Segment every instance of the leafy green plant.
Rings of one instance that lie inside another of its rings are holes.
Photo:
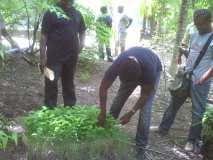
[[[12,133],[8,131],[6,127],[10,124],[9,120],[7,120],[4,116],[0,114],[0,150],[3,149],[5,150],[9,142],[14,142],[17,146],[18,144],[18,137],[17,133]]]
[[[202,123],[203,123],[203,133],[204,139],[205,141],[209,141],[213,142],[213,106],[208,106],[204,115]]]
[[[85,48],[82,52],[79,57],[78,65],[79,73],[79,79],[83,82],[84,82],[88,81],[92,74],[93,73],[98,70],[99,70],[100,66],[98,62],[99,57],[98,55],[97,48],[87,48],[89,47]]]
[[[26,142],[28,147],[31,151],[35,150],[39,153],[41,158],[43,150],[52,151],[58,159],[63,159],[76,160],[91,159],[95,160],[106,159],[110,156],[118,157],[116,159],[122,159],[122,156],[128,157],[129,146],[121,141],[128,141],[127,136],[122,133],[118,127],[116,127],[116,121],[110,116],[107,117],[105,128],[102,128],[97,125],[97,120],[99,112],[98,108],[94,106],[81,106],[79,105],[72,108],[64,108],[60,107],[50,110],[44,107],[42,110],[32,112],[29,116],[21,118],[21,123],[25,126],[26,132]]]

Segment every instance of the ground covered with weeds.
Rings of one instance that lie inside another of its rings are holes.
[[[168,82],[168,75],[166,74],[171,56],[169,53],[170,44],[157,45],[144,42],[143,45],[154,49],[161,58],[165,70],[162,74],[158,91],[153,105],[152,122],[150,137],[150,144],[146,150],[146,156],[148,160],[197,160],[200,158],[188,153],[184,152],[183,147],[185,144],[191,119],[191,109],[190,100],[188,100],[180,110],[177,116],[175,123],[172,128],[169,136],[161,137],[156,133],[156,126],[158,126],[169,101],[169,94],[167,90]],[[39,110],[43,104],[43,100],[44,94],[43,90],[44,86],[43,79],[37,68],[28,64],[19,56],[15,56],[7,59],[6,67],[0,69],[0,110],[3,115],[10,118],[12,121],[17,119],[17,117],[23,116],[27,116],[29,112]],[[82,64],[80,64],[77,72],[75,81],[78,104],[85,105],[98,105],[99,103],[98,94],[99,86],[105,70],[112,64],[101,60],[97,62],[93,61],[89,64],[95,64],[95,68],[91,69],[91,65],[87,65],[89,72],[82,72],[82,67],[85,67],[84,61],[88,61],[85,59],[81,60]],[[0,151],[0,160],[26,160],[28,148],[26,146],[23,142],[19,141],[18,145],[16,146],[14,141],[10,141],[6,149]],[[138,114],[136,114],[128,124],[122,127],[122,131],[129,137],[127,143],[132,148],[134,148],[134,141],[136,128],[137,126]],[[135,103],[140,92],[141,91],[137,88],[128,100],[123,109],[121,115],[130,108]],[[108,109],[119,87],[119,81],[117,80],[110,89],[108,97]],[[59,105],[62,104],[62,93],[59,89]],[[111,153],[112,157],[107,157],[111,160],[114,160],[114,153]],[[52,160],[58,156],[52,154]],[[99,146],[95,141],[97,147],[104,148],[104,146]],[[82,150],[82,156],[86,153]],[[67,152],[63,154],[67,157]],[[112,149],[115,145],[111,145]],[[111,140],[109,137],[109,143]],[[77,148],[79,147],[76,143]]]

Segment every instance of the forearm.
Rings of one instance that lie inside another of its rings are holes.
[[[45,35],[41,35],[40,46],[40,59],[41,63],[42,61],[46,61],[46,47],[47,39]]]
[[[79,35],[79,41],[80,45],[82,48],[80,49],[82,49],[85,43],[85,41],[86,33],[84,32],[80,34]]]
[[[100,86],[99,90],[99,94],[100,102],[101,111],[106,112],[107,97],[107,93],[110,86],[112,85],[113,81],[107,80],[104,78],[103,79]]]
[[[143,107],[145,106],[148,99],[149,95],[145,94],[141,96],[138,100],[134,106],[131,110],[134,114],[137,110],[144,108]]]
[[[152,94],[155,88],[154,89],[154,85],[151,85],[147,86],[143,86],[141,90],[142,90],[141,96],[140,97],[134,106],[131,111],[134,113],[135,112],[138,110],[143,108],[146,104],[150,95]]]
[[[206,81],[210,78],[213,77],[213,67],[211,68],[204,74],[202,78],[204,80],[202,81]]]
[[[132,21],[134,20],[130,19],[128,24],[127,27],[128,29],[132,23]]]

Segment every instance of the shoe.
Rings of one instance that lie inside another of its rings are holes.
[[[139,150],[138,152],[137,150],[136,160],[145,160],[145,151],[143,150]]]
[[[193,151],[196,155],[199,155],[203,153],[204,147],[203,141],[200,140],[200,141],[195,142],[194,146]]]
[[[192,152],[194,149],[194,144],[190,142],[187,142],[184,148],[185,151],[188,152]]]
[[[108,62],[113,62],[113,58],[108,58]]]

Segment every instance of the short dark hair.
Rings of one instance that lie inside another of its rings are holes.
[[[212,14],[210,10],[208,9],[198,9],[194,11],[194,16],[193,14],[194,20],[196,20],[200,18],[202,18],[207,21],[210,22],[212,21]]]
[[[100,9],[101,13],[107,13],[107,7],[106,6],[102,6]]]
[[[126,82],[137,81],[141,72],[141,68],[139,62],[138,64],[137,60],[132,59],[134,58],[128,57],[130,58],[125,59],[122,64],[121,64],[119,73],[119,77],[122,82]]]

